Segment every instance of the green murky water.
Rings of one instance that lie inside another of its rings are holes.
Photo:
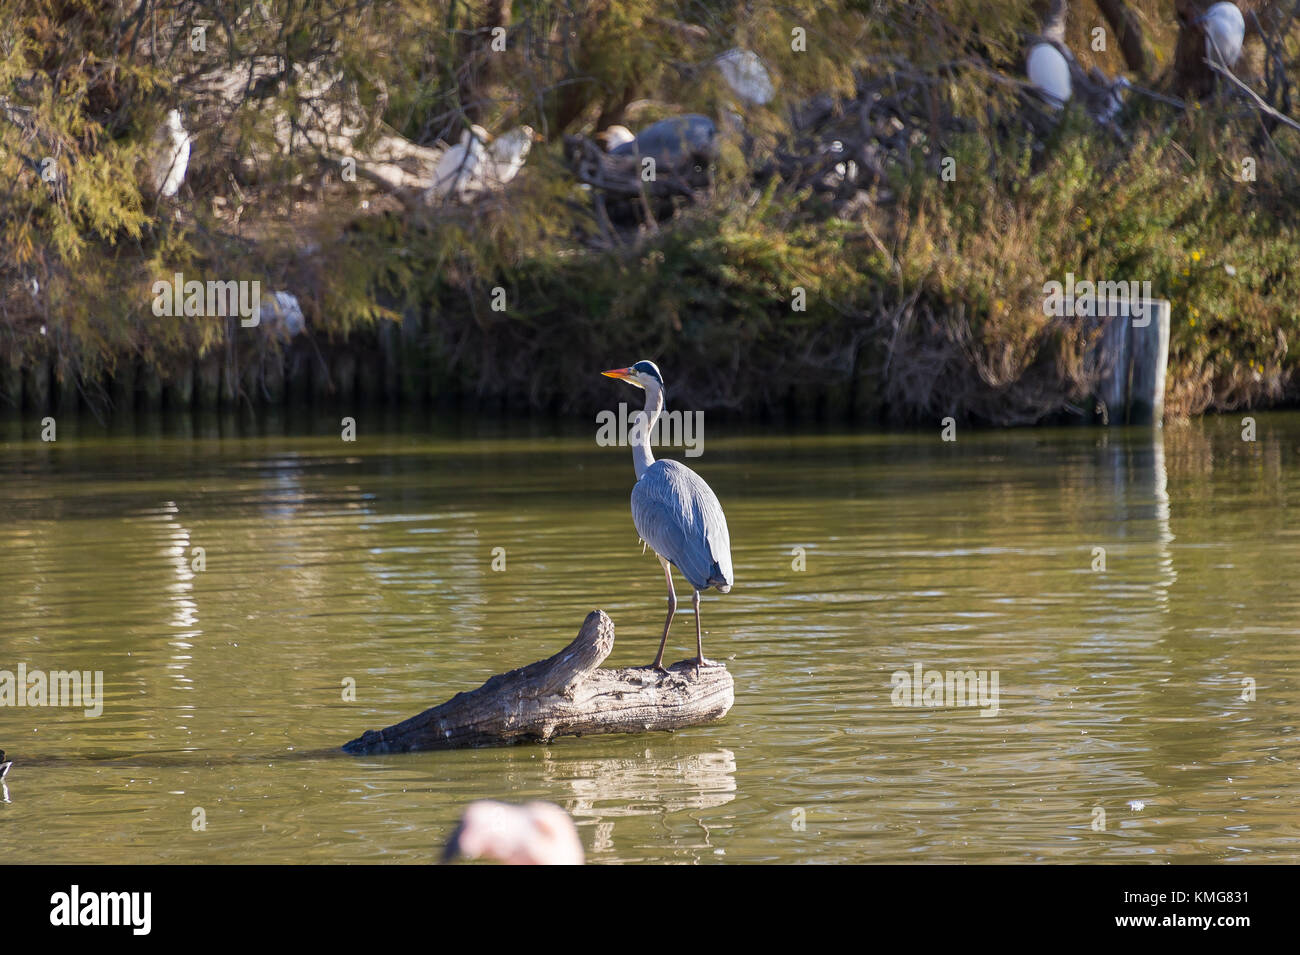
[[[717,491],[730,521],[737,587],[704,600],[705,649],[736,676],[736,705],[724,722],[667,735],[570,739],[547,745],[358,759],[322,752],[562,647],[594,606],[608,611],[619,629],[611,665],[647,663],[655,649],[665,601],[658,563],[640,550],[627,506],[633,471],[627,449],[595,447],[594,428],[359,415],[359,441],[345,445],[327,421],[266,421],[242,434],[233,419],[150,418],[106,431],[91,422],[63,422],[54,445],[40,442],[35,421],[0,423],[0,670],[102,670],[103,715],[89,719],[81,709],[0,706],[0,744],[15,761],[0,808],[6,862],[432,862],[464,803],[480,797],[552,799],[574,814],[592,862],[1300,861],[1300,693],[1300,523],[1300,415],[1260,415],[1258,442],[1242,442],[1236,417],[1152,432],[1030,431],[960,435],[819,433],[713,427],[695,466]],[[891,674],[925,669],[997,672],[998,714],[967,706],[895,706]],[[684,659],[694,642],[688,601],[670,640],[669,659]],[[357,702],[344,702],[342,681],[356,680]],[[506,571],[491,570],[495,547],[505,548]],[[207,569],[193,569],[194,547],[203,547]]]

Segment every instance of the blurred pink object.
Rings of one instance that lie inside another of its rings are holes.
[[[445,849],[443,861],[448,863],[459,857],[470,859],[490,859],[510,865],[580,865],[584,863],[584,853],[576,827],[568,814],[555,804],[536,801],[521,806],[490,800],[478,800],[467,806]]]

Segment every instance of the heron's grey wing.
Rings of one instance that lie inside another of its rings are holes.
[[[721,506],[710,490],[709,505],[704,508],[706,536],[716,567],[710,574],[710,583],[714,585],[724,585],[719,588],[725,593],[734,583],[734,577],[730,551],[729,532]]]
[[[717,148],[717,128],[708,117],[698,114],[688,114],[659,121],[638,133],[632,142],[621,144],[611,151],[611,155],[637,155],[653,157],[656,162],[680,173],[687,160],[698,156],[708,159],[716,158]]]
[[[689,500],[689,526],[686,532],[688,540],[702,539],[708,569],[705,580],[707,586],[720,585],[724,592],[734,583],[730,552],[729,531],[721,505],[711,488],[696,472],[676,461],[664,460],[662,466],[677,495]]]
[[[703,590],[715,584],[732,582],[729,542],[725,521],[716,498],[700,478],[687,468],[673,461],[664,460],[655,463],[634,486],[631,501],[634,523],[641,537],[661,556],[672,562],[695,588]]]
[[[679,509],[652,492],[647,480],[652,476],[648,473],[634,486],[631,498],[631,506],[634,524],[641,538],[659,555],[673,563],[693,584],[707,577],[707,569],[703,574],[699,574],[699,565],[705,562],[696,558],[693,562],[690,558],[691,550]]]

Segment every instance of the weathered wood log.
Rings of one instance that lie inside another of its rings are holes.
[[[601,610],[590,612],[573,642],[552,657],[489,679],[481,688],[457,694],[454,698],[384,730],[367,732],[343,746],[345,752],[362,755],[507,744],[528,741],[548,741],[556,737],[669,730],[720,720],[734,703],[734,681],[724,666],[703,667],[696,673],[693,660],[671,665],[667,676],[648,668],[599,669],[614,645],[614,622]]]

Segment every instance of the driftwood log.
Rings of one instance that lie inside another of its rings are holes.
[[[457,694],[454,698],[386,729],[367,732],[343,746],[345,752],[362,755],[507,744],[528,741],[548,741],[556,737],[669,730],[720,720],[734,703],[733,679],[724,666],[702,667],[697,675],[693,660],[673,664],[666,675],[648,668],[599,669],[599,664],[611,653],[614,642],[614,623],[602,610],[589,613],[575,640],[551,658],[493,677],[478,689]]]

